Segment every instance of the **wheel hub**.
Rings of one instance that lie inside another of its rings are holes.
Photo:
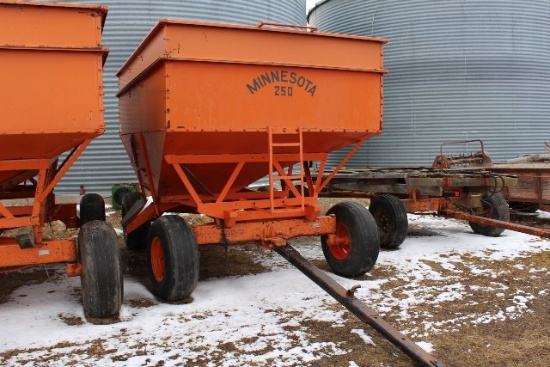
[[[333,256],[338,260],[342,260],[346,259],[349,255],[351,251],[351,241],[348,230],[345,224],[337,222],[336,226],[336,230],[335,234],[328,236],[327,241],[330,250]]]
[[[155,278],[159,283],[164,279],[165,267],[165,262],[163,246],[159,237],[155,237],[152,241],[151,246],[151,254],[150,252],[152,272]]]

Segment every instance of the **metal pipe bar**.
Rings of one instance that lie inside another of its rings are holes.
[[[180,179],[191,196],[194,202],[195,206],[202,204],[202,200],[189,179],[179,164],[173,164],[172,166],[178,175]]]
[[[311,173],[309,166],[309,162],[307,161],[303,161],[305,162],[302,162],[303,167],[308,190],[310,194],[306,196],[315,196],[315,190],[313,185],[313,181]],[[302,196],[304,196],[304,187],[302,187]]]
[[[323,190],[323,189],[340,170],[349,160],[361,146],[364,142],[366,140],[366,136],[356,143],[356,144],[341,161],[337,167],[333,169],[332,173],[319,185],[318,186],[317,191],[319,192]]]
[[[223,202],[223,201],[229,192],[233,184],[242,170],[245,164],[245,162],[238,162],[233,172],[228,180],[225,185],[221,193],[220,193],[216,202],[219,203]]]
[[[287,188],[291,190],[291,191],[297,198],[303,196],[298,191],[295,186],[289,178],[291,175],[284,172],[284,170],[279,161],[275,161],[274,160],[273,165],[279,174],[279,178],[285,183]],[[277,178],[275,175],[273,179]],[[292,166],[288,168],[292,169]],[[303,208],[303,203],[302,206]]]
[[[157,191],[154,184],[155,184],[152,174],[152,172],[149,160],[149,156],[144,134],[139,132],[137,142],[138,146],[141,150],[142,154],[142,158],[145,166],[145,170],[147,181],[151,195],[153,199],[153,203],[152,204],[154,209],[157,216],[161,216],[157,206]]]
[[[541,229],[518,224],[514,223],[497,220],[493,219],[470,214],[464,212],[448,209],[440,212],[441,216],[477,223],[482,225],[493,226],[511,230],[523,233],[537,236],[545,238],[550,238],[550,230]]]
[[[246,163],[263,162],[269,162],[269,153],[265,154],[237,154],[203,155],[165,155],[165,161],[169,164],[199,164],[222,163],[237,163],[242,162]],[[327,155],[326,153],[311,153],[303,152],[304,160],[309,161],[314,161],[326,159]],[[291,162],[296,160],[296,154],[286,153],[273,153],[281,163],[286,161]]]
[[[14,215],[5,207],[3,203],[0,202],[0,215],[7,219],[14,219]]]
[[[35,199],[45,200],[47,196],[51,193],[55,186],[73,165],[93,139],[86,139],[74,150],[70,153],[70,157],[68,157],[64,164],[55,174],[55,175],[47,185],[47,187],[43,188],[37,188],[36,195]],[[45,167],[47,168],[51,166]],[[43,173],[39,173],[40,175]]]
[[[356,316],[362,321],[372,327],[421,366],[430,367],[444,367],[445,365],[417,345],[408,337],[400,332],[382,318],[372,309],[367,306],[358,299],[354,297],[354,289],[348,290],[343,287],[323,271],[313,265],[308,261],[295,249],[287,244],[283,246],[272,246],[274,250],[302,272]]]
[[[322,182],[322,180],[326,163],[326,159],[324,159],[320,161],[320,166],[319,166],[317,175],[316,179],[315,188],[314,186],[315,193],[321,193],[322,191],[323,190],[319,188]]]
[[[141,192],[145,195],[146,193],[146,184],[144,180],[143,175],[141,171],[142,170],[137,167],[140,167],[137,146],[138,144],[136,135],[132,135],[130,139],[130,146],[131,154],[129,154],[130,159],[133,166],[137,168],[136,170],[136,174]]]

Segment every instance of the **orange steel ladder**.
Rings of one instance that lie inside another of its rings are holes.
[[[274,192],[274,180],[280,180],[292,191],[296,188],[291,180],[299,180],[300,184],[300,191],[298,192],[301,199],[301,208],[303,211],[305,206],[304,197],[304,163],[303,140],[302,128],[300,127],[294,132],[287,132],[286,129],[280,130],[275,130],[269,125],[268,130],[269,162],[269,187],[271,207],[270,208],[272,214],[276,211],[274,204],[275,193]],[[300,169],[299,175],[292,175],[293,165],[290,165],[286,174],[282,167],[275,151],[283,148],[288,148],[285,150],[295,150],[295,152],[285,152],[285,157],[291,156],[293,161],[298,161]],[[293,136],[298,139],[290,142],[281,138]],[[274,172],[278,173],[277,177]]]

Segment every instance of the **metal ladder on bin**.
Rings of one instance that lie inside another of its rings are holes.
[[[285,128],[281,131],[276,131],[273,127],[269,126],[268,131],[269,161],[269,183],[270,201],[271,205],[270,210],[272,214],[276,211],[274,203],[275,196],[274,181],[279,180],[286,183],[288,187],[292,186],[291,180],[299,180],[300,184],[301,210],[304,210],[305,205],[304,200],[304,169],[303,164],[304,160],[303,143],[303,137],[302,128],[300,127],[294,132],[287,132]],[[292,172],[293,166],[289,166],[287,174],[284,169],[280,164],[281,161],[299,161],[300,173],[293,176]],[[280,138],[292,136],[299,138],[297,140],[288,142],[285,138],[283,142]],[[276,150],[281,150],[286,147],[285,152],[281,153],[276,152]],[[285,159],[277,159],[278,156]],[[277,176],[273,173],[278,172]]]

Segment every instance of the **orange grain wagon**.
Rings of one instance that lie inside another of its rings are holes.
[[[122,297],[119,258],[114,230],[104,222],[105,216],[103,199],[99,195],[89,194],[82,198],[78,218],[76,204],[56,204],[53,188],[93,139],[104,132],[102,70],[108,50],[102,47],[101,39],[107,8],[102,6],[14,1],[0,1],[0,119],[0,200],[0,230],[15,232],[13,236],[4,235],[0,240],[0,266],[5,272],[28,266],[51,263],[67,263],[68,275],[81,275],[83,299],[86,315],[92,318],[112,317],[118,313]],[[44,224],[56,220],[62,220],[69,228],[81,227],[77,246],[77,238],[49,239],[44,234]],[[99,273],[106,274],[104,280],[96,280]],[[61,162],[59,156],[67,153]]]
[[[338,204],[322,217],[317,202],[318,194],[333,176],[313,181],[309,171],[309,161],[319,161],[322,172],[329,152],[351,145],[355,146],[342,162],[339,169],[366,139],[381,133],[382,115],[383,39],[317,33],[314,28],[261,24],[257,27],[161,20],[119,71],[119,105],[121,138],[134,166],[143,193],[152,196],[152,204],[145,207],[145,199],[136,193],[125,196],[122,207],[125,235],[128,247],[137,249],[147,247],[154,292],[163,299],[172,300],[184,298],[194,290],[198,275],[197,245],[222,243],[228,245],[253,243],[268,246],[284,245],[289,238],[306,235],[321,235],[324,253],[330,266],[340,275],[351,277],[365,273],[374,265],[379,251],[378,231],[373,218],[365,208],[353,203]],[[178,215],[162,215],[168,213],[198,213],[213,217],[214,223],[190,227]],[[248,188],[249,184],[269,175],[270,189],[264,192]]]

